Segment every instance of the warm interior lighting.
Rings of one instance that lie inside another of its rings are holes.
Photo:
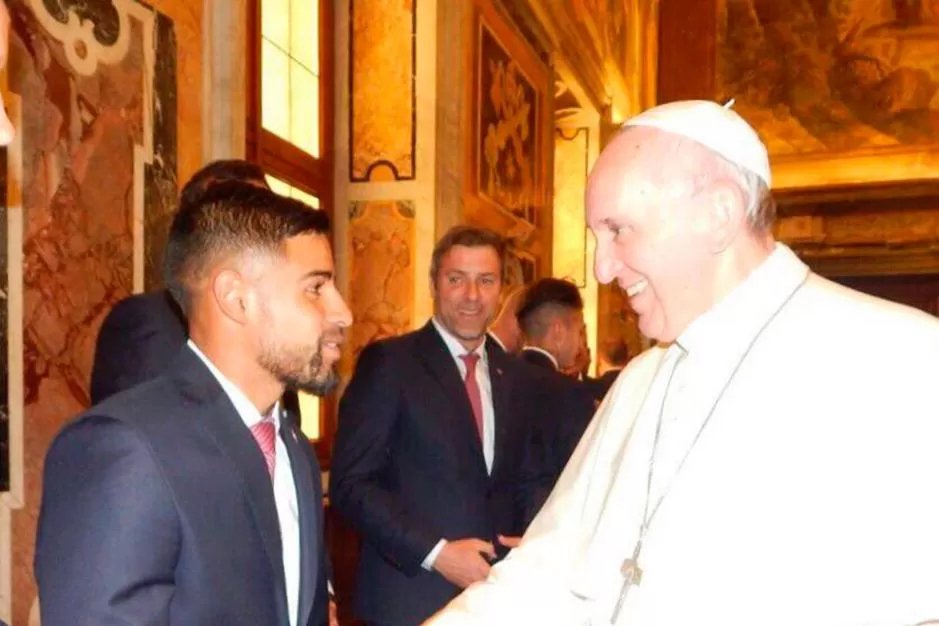
[[[266,179],[269,185],[274,192],[284,196],[290,197],[301,201],[315,209],[321,209],[319,198],[290,185],[284,181],[271,175],[266,175]]]
[[[320,75],[319,40],[319,0],[262,0],[262,40],[261,44],[262,90],[262,126],[270,132],[293,144],[316,158],[320,157],[319,109]]]

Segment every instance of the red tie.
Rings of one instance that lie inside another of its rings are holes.
[[[482,402],[480,391],[476,376],[476,366],[480,358],[478,354],[470,353],[461,356],[466,366],[467,372],[464,381],[466,389],[472,408],[477,428],[481,441],[484,441],[484,428]]]
[[[268,416],[253,426],[250,429],[264,457],[269,474],[273,478],[276,454],[275,449],[276,435],[273,417]]]

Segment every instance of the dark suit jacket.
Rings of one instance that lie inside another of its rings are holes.
[[[105,318],[98,335],[91,378],[91,404],[97,404],[117,393],[162,374],[179,352],[187,337],[186,323],[181,310],[166,290],[150,293],[132,295],[118,302]]]
[[[486,342],[495,418],[495,449],[492,472],[488,475],[469,400],[454,359],[431,322],[424,329],[369,345],[360,354],[354,374],[342,398],[331,469],[330,495],[333,506],[362,535],[363,545],[358,570],[354,606],[357,618],[390,626],[416,626],[460,592],[436,572],[423,570],[422,563],[440,539],[478,538],[496,543],[496,535],[521,535],[530,505],[529,456],[530,418],[517,390],[512,359]]]
[[[188,336],[186,318],[168,291],[162,290],[156,292],[132,295],[118,302],[104,320],[97,339],[90,386],[91,404],[96,405],[113,395],[163,374],[185,344]],[[299,414],[299,404],[296,392],[288,390],[284,395],[283,406],[295,420]]]
[[[595,399],[598,403],[602,401],[615,381],[622,369],[618,368],[609,370],[597,378],[588,377],[584,379],[584,383],[588,388]]]
[[[280,534],[272,486],[260,449],[216,379],[192,350],[184,348],[164,375],[95,406],[67,425],[54,441],[46,457],[35,561],[35,569],[44,626],[96,626],[104,624],[195,626],[214,624],[229,626],[287,625],[288,619]],[[301,542],[300,621],[303,626],[324,626],[328,620],[328,602],[320,473],[314,451],[291,420],[282,420],[281,435],[287,448],[297,489]]]
[[[595,411],[596,403],[593,393],[585,384],[559,372],[550,358],[536,350],[522,349],[516,357],[521,363],[529,385],[530,401],[538,418],[535,427],[535,450],[541,455],[539,465],[542,470],[536,501],[536,509],[546,499],[582,437]]]

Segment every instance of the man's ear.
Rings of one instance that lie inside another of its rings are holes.
[[[707,232],[710,243],[710,251],[716,253],[721,252],[727,248],[735,239],[746,219],[746,196],[738,186],[719,181],[712,187],[706,209],[707,215]]]
[[[212,295],[222,313],[231,320],[242,325],[247,322],[250,302],[254,295],[250,293],[249,286],[243,276],[236,270],[228,268],[220,271],[212,278]]]

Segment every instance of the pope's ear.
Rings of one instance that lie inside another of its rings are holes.
[[[738,186],[719,181],[713,185],[710,191],[707,206],[707,232],[712,252],[720,252],[727,248],[735,238],[746,220],[747,199],[745,193]]]

